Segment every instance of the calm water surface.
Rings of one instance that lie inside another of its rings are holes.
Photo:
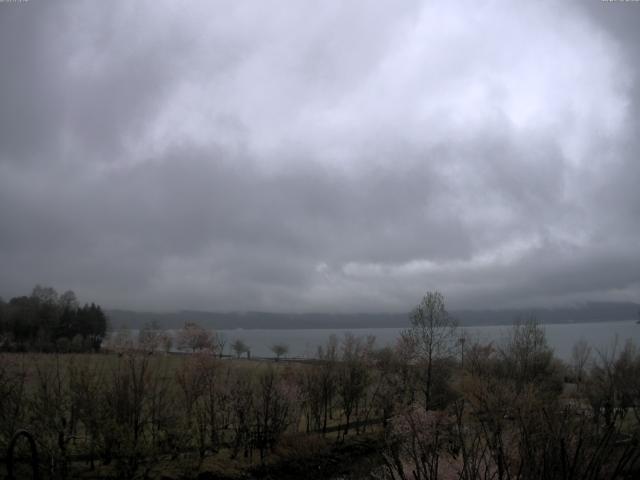
[[[269,357],[274,356],[269,347],[277,343],[283,343],[289,346],[289,356],[302,357],[314,357],[318,346],[326,343],[330,335],[334,334],[340,337],[348,331],[358,336],[374,335],[378,346],[392,345],[397,339],[403,328],[369,328],[367,329],[288,329],[284,330],[254,329],[219,330],[227,340],[226,353],[231,353],[228,345],[236,339],[241,339],[250,346],[252,355],[258,357]],[[628,339],[632,339],[636,344],[640,345],[640,325],[632,321],[623,321],[619,322],[558,324],[543,325],[549,343],[558,357],[565,359],[570,358],[572,346],[580,339],[586,340],[594,349],[611,350],[617,339],[618,348],[621,348]],[[481,327],[464,327],[464,331],[473,339],[477,339],[485,343],[505,341],[512,326],[483,326]]]

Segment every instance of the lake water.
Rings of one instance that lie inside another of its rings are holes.
[[[277,343],[286,344],[289,348],[288,356],[299,357],[315,357],[318,345],[325,345],[330,335],[334,334],[341,338],[347,331],[359,336],[375,335],[377,346],[393,345],[403,328],[370,328],[366,329],[294,329],[280,330],[240,329],[219,331],[227,340],[226,353],[231,353],[229,345],[236,339],[240,339],[250,346],[252,357],[272,357],[271,346]],[[632,321],[622,321],[618,322],[557,324],[543,325],[549,343],[559,358],[569,359],[573,345],[580,339],[586,340],[592,348],[602,350],[611,350],[617,338],[618,348],[622,348],[629,338],[640,346],[640,325]],[[512,326],[497,326],[465,327],[463,329],[470,338],[479,340],[484,343],[505,341]]]

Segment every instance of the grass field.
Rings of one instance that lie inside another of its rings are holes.
[[[374,420],[364,423],[352,420],[360,435],[353,429],[347,438],[343,431],[345,419],[339,408],[332,407],[325,434],[309,432],[303,406],[296,386],[304,371],[313,367],[309,364],[294,362],[217,358],[207,355],[157,354],[14,354],[0,354],[0,388],[11,389],[11,395],[3,400],[6,411],[12,408],[18,413],[13,418],[1,417],[0,449],[6,450],[11,432],[24,428],[35,435],[43,471],[46,463],[54,463],[58,475],[63,462],[65,472],[79,478],[161,478],[194,478],[204,471],[218,478],[243,478],[252,471],[269,476],[271,470],[282,470],[282,464],[295,464],[300,471],[308,462],[315,463],[316,472],[345,471],[349,466],[341,466],[343,449],[362,452],[363,458],[370,455],[380,437]],[[260,421],[269,429],[278,430],[277,442],[270,437],[266,453],[258,446],[255,429],[262,432]],[[245,400],[234,391],[246,387],[251,405],[243,410],[236,404]],[[282,392],[269,389],[265,382],[274,378]],[[283,403],[272,412],[263,409],[274,408],[269,402]],[[23,444],[18,450],[18,456],[26,458]],[[215,381],[206,383],[207,375],[215,375]],[[237,426],[242,422],[246,423],[246,432]],[[205,382],[210,391],[197,382]],[[264,395],[271,395],[272,399],[265,401]]]

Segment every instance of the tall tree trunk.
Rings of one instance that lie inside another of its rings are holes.
[[[431,400],[432,378],[432,356],[431,352],[429,352],[427,368],[427,373],[425,393],[425,410],[429,410],[431,407]]]

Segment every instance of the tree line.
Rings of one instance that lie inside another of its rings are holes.
[[[29,296],[12,297],[7,303],[0,299],[0,351],[81,352],[99,350],[107,330],[107,318],[100,306],[93,303],[80,305],[74,292],[70,290],[60,294],[53,288],[36,285]]]

